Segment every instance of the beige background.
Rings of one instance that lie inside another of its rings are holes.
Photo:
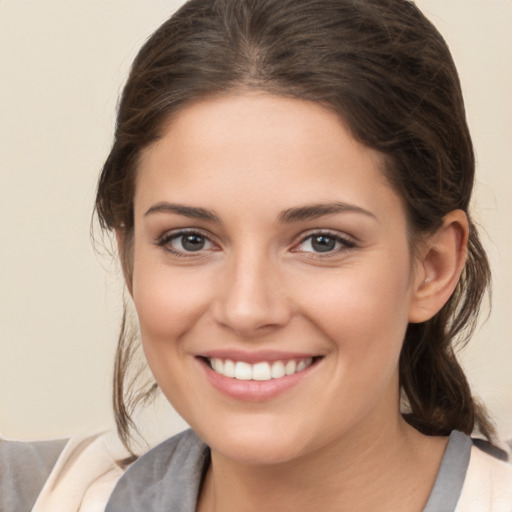
[[[111,426],[110,397],[110,376],[120,310],[121,289],[118,271],[108,256],[95,256],[89,237],[89,226],[97,174],[110,146],[116,100],[130,63],[141,43],[181,2],[156,0],[0,0],[0,432],[6,436],[24,439],[60,436]],[[462,356],[474,389],[489,405],[503,434],[512,437],[512,228],[512,0],[422,0],[418,3],[446,37],[461,73],[478,160],[478,187],[474,204],[494,270],[494,307],[492,315]],[[183,423],[161,405],[158,412],[150,412],[145,421],[161,436],[183,428]]]

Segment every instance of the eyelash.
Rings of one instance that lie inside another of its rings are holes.
[[[308,257],[321,258],[327,258],[334,255],[339,254],[339,252],[354,249],[356,248],[356,244],[352,239],[341,236],[339,234],[324,230],[319,230],[310,233],[302,237],[299,242],[292,247],[291,252],[303,252],[311,255]],[[183,251],[174,249],[170,244],[172,241],[177,240],[188,235],[194,235],[205,240],[205,242],[215,246],[216,244],[211,241],[210,237],[197,230],[182,230],[178,232],[174,232],[166,233],[157,240],[155,244],[164,250],[178,257],[191,257],[203,255],[205,251],[212,251],[212,249],[200,249],[197,251]],[[319,251],[301,251],[296,248],[309,240],[313,240],[316,237],[324,237],[332,240],[342,246],[336,249],[323,252]]]
[[[349,238],[341,236],[340,234],[325,230],[320,230],[311,232],[305,236],[302,236],[299,242],[292,247],[291,252],[303,252],[310,255],[308,257],[317,258],[326,258],[334,256],[342,252],[356,248],[356,242]],[[296,248],[308,241],[312,242],[314,238],[319,238],[322,237],[330,239],[341,246],[332,250],[323,252],[319,251],[301,251]]]
[[[156,241],[156,245],[160,247],[164,250],[178,257],[192,257],[204,254],[205,249],[201,249],[197,251],[182,251],[174,249],[170,244],[172,241],[177,240],[188,235],[194,235],[203,239],[208,243],[215,245],[211,240],[210,237],[197,230],[189,229],[191,230],[181,230],[178,232],[174,232],[166,233],[158,239]],[[211,249],[206,249],[206,251],[211,251]]]

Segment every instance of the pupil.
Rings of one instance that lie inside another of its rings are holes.
[[[184,249],[188,251],[198,251],[204,248],[205,240],[203,236],[192,234],[183,236],[182,243]]]
[[[325,252],[332,251],[335,247],[336,242],[334,238],[327,236],[320,235],[313,237],[312,241],[312,245],[313,249],[317,252]]]

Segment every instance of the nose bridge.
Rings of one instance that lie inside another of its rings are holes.
[[[216,313],[217,321],[241,335],[246,336],[258,335],[262,329],[283,325],[288,320],[290,313],[289,306],[283,289],[277,262],[268,252],[253,244],[249,244],[238,250],[233,251],[226,270],[225,279],[217,301]]]

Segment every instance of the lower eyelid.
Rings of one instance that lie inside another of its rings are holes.
[[[347,237],[343,237],[339,235],[328,232],[315,232],[302,238],[298,243],[294,245],[294,249],[298,247],[309,240],[311,240],[316,236],[323,236],[334,239],[337,243],[341,244],[342,248],[350,249],[356,247],[356,243],[352,240]]]
[[[216,244],[212,241],[210,237],[199,231],[193,230],[184,230],[186,231],[170,232],[166,233],[155,240],[154,244],[167,250],[167,252],[191,255],[203,253],[218,248]],[[302,251],[298,248],[306,242],[316,236],[325,236],[333,239],[342,247],[337,247],[330,251],[325,251],[324,255],[328,256],[343,250],[348,250],[357,247],[357,243],[350,238],[341,236],[327,231],[318,231],[303,237],[291,249],[292,252],[310,252],[315,254],[322,255],[321,251]],[[174,248],[169,246],[173,241],[190,234],[194,234],[204,238],[207,247],[201,249],[197,251],[190,251]]]
[[[172,243],[177,240],[187,235],[194,234],[198,235],[205,239],[205,240],[208,245],[215,246],[215,244],[206,236],[196,231],[184,231],[176,233],[167,233],[158,238],[154,241],[154,245],[162,248],[171,253],[178,254],[194,254],[194,251],[190,251],[182,250],[172,247]],[[207,248],[196,251],[199,253],[211,249],[211,247],[207,247]]]
[[[167,243],[175,239],[188,235],[197,235],[205,239],[210,241],[210,236],[206,235],[200,231],[194,230],[182,230],[165,232],[164,234],[158,237],[155,241],[156,244],[162,243]]]

